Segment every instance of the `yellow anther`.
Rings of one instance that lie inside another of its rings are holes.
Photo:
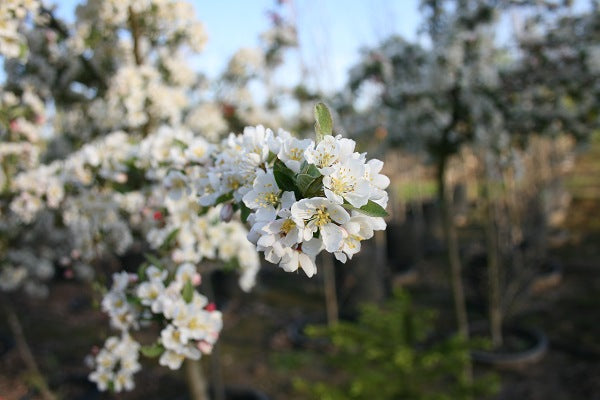
[[[282,225],[281,230],[283,233],[288,234],[296,225],[293,220],[289,219],[286,219]]]
[[[315,222],[318,227],[322,227],[332,221],[329,214],[324,206],[321,207],[317,208],[316,213],[316,222]]]

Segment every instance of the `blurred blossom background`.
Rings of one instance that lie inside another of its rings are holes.
[[[600,280],[600,3],[596,0],[328,0],[200,1],[196,0],[0,0],[0,278],[0,399],[200,399],[198,381],[213,399],[595,399],[600,391],[600,328],[597,323]],[[357,158],[376,159],[362,178],[387,189],[376,198],[389,215],[366,230],[344,231],[348,250],[318,255],[315,276],[282,271],[256,251],[245,209],[215,190],[215,178],[233,194],[248,176],[215,177],[211,169],[234,159],[240,169],[249,168],[235,153],[270,151],[274,132],[282,138],[315,139],[315,104],[323,101],[331,112],[334,133],[356,141]],[[185,356],[164,350],[180,336],[166,337],[153,320],[154,303],[166,280],[186,282],[178,292],[206,320],[193,322],[208,332]],[[230,134],[242,134],[265,142],[243,143]]]

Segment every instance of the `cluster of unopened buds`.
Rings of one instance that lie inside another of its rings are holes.
[[[249,240],[256,245],[258,251],[264,252],[266,260],[277,264],[286,271],[291,272],[300,268],[311,278],[317,271],[314,257],[323,250],[334,254],[339,261],[345,262],[360,250],[362,240],[371,238],[376,230],[384,230],[386,225],[383,219],[388,199],[386,190],[390,180],[380,173],[384,163],[376,159],[366,160],[366,154],[356,152],[354,140],[332,135],[329,112],[323,104],[316,106],[317,140],[295,138],[282,129],[276,133],[261,126],[247,127],[241,135],[231,135],[223,141],[204,177],[190,184],[199,187],[199,203],[207,208],[223,202],[222,217],[227,218],[236,210],[241,210],[242,219],[250,224]]]
[[[141,369],[138,359],[140,352],[147,357],[159,357],[159,364],[174,369],[179,369],[185,359],[198,360],[202,354],[208,354],[217,340],[222,326],[222,315],[207,298],[195,290],[202,280],[194,265],[186,263],[181,265],[171,274],[165,269],[152,264],[147,265],[136,274],[124,272],[113,275],[113,284],[102,300],[102,308],[109,316],[113,327],[121,331],[121,337],[110,337],[94,359],[94,369],[89,378],[96,383],[100,390],[110,389],[116,392],[134,389],[133,374]],[[155,321],[161,328],[159,336],[154,343],[142,345],[132,338],[130,331],[152,326]]]

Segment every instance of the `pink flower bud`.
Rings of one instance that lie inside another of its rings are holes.
[[[132,274],[130,273],[128,277],[130,283],[134,283],[138,281],[138,275],[136,274]]]
[[[195,286],[199,286],[201,284],[202,278],[201,280],[201,275],[199,273],[195,273],[192,279],[192,284]]]
[[[66,269],[64,272],[64,277],[67,279],[72,279],[74,277],[74,273],[72,269]]]
[[[206,310],[210,312],[215,311],[216,309],[216,304],[213,302],[209,303],[205,308],[205,310]]]
[[[198,341],[197,347],[201,352],[205,354],[209,354],[212,352],[213,346],[214,345],[207,343],[209,342],[201,341],[199,343]]]
[[[155,211],[153,215],[153,219],[156,221],[161,221],[163,219],[163,215],[162,212],[158,211]]]

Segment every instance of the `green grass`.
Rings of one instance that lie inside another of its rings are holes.
[[[410,202],[410,201],[426,199],[435,197],[437,192],[437,183],[433,180],[419,180],[421,181],[405,182],[395,185],[394,189],[398,199],[403,202]]]

